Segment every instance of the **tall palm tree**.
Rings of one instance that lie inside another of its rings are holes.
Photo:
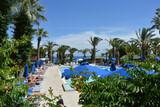
[[[17,0],[17,4],[15,5],[16,9],[14,10],[17,10],[14,15],[15,16],[14,23],[15,26],[14,31],[14,37],[15,39],[19,39],[23,36],[25,35],[30,36],[31,36],[32,39],[32,36],[35,30],[33,28],[33,24],[35,24],[39,26],[39,22],[40,20],[45,21],[46,21],[46,19],[43,15],[44,9],[39,3],[39,0]]]
[[[70,58],[70,62],[72,62],[74,57],[74,53],[79,49],[73,48],[69,48],[70,56],[69,54]]]
[[[84,49],[79,50],[79,53],[80,51],[83,55],[83,58],[86,58],[86,54],[91,50],[86,48]]]
[[[17,54],[23,58],[22,60],[25,62],[30,59],[30,51],[32,47],[32,43],[31,43],[33,36],[35,33],[35,28],[34,30],[33,25],[38,25],[40,20],[45,20],[44,16],[43,15],[43,7],[39,4],[39,0],[16,0],[17,2],[14,7],[16,7],[15,11],[13,12],[14,18],[14,31],[13,38],[17,40],[20,40],[24,38],[25,37],[29,38],[28,39],[26,43],[27,44],[21,45],[17,47],[19,52],[21,52]]]
[[[155,29],[159,30],[159,34],[160,32],[160,8],[158,8],[157,10],[156,8],[156,13],[154,14],[156,14],[152,21],[154,24],[152,27],[153,28],[157,28]]]
[[[146,57],[148,54],[150,48],[151,42],[151,41],[155,35],[153,31],[150,29],[146,28],[142,28],[141,30],[140,28],[138,32],[136,32],[137,38],[138,39],[131,39],[136,42],[134,43],[137,43],[141,50],[141,53],[142,57]]]
[[[47,48],[49,61],[52,61],[52,55],[53,47],[56,46],[57,46],[57,44],[50,41],[49,40],[45,46]]]
[[[92,49],[91,59],[94,63],[95,62],[96,52],[96,46],[100,43],[98,42],[102,41],[102,39],[98,37],[90,37],[89,43],[91,44],[93,48]]]
[[[115,58],[115,54],[116,54],[115,50],[116,46],[116,38],[112,39],[112,38],[108,40],[107,40],[112,47],[112,57]]]
[[[12,8],[15,14],[15,15],[19,13],[24,12],[31,22],[32,22],[38,25],[40,24],[39,22],[40,20],[44,21],[48,21],[47,20],[44,16],[43,14],[44,10],[44,7],[39,4],[40,0],[17,0],[17,4],[16,2],[14,8]]]
[[[125,42],[123,41],[125,40],[120,39],[116,39],[116,46],[117,58],[117,63],[119,66],[120,62],[120,50],[123,46]]]
[[[45,30],[41,28],[37,30],[39,31],[36,32],[38,38],[37,39],[38,43],[37,41],[37,60],[39,60],[40,54],[40,45],[42,37],[47,37],[48,33],[47,31],[43,31]]]
[[[66,45],[64,45],[60,46],[57,50],[57,54],[58,58],[60,64],[64,64],[66,59],[65,52],[66,54],[66,52],[70,47]]]

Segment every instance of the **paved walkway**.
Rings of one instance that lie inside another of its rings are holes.
[[[78,92],[74,91],[68,92],[64,92],[62,86],[63,81],[62,80],[60,76],[60,74],[58,70],[59,70],[58,66],[53,66],[49,67],[44,75],[44,79],[41,85],[41,92],[46,94],[47,96],[49,87],[52,87],[54,94],[55,95],[61,95],[64,101],[65,106],[68,107],[80,107],[82,106],[78,105],[79,96]]]

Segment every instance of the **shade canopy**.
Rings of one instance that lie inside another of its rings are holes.
[[[160,57],[158,55],[155,59],[156,61],[160,61]]]
[[[110,69],[110,71],[115,71],[116,69],[115,63],[112,63]]]
[[[35,67],[38,68],[39,68],[39,64],[37,60],[35,63]]]
[[[149,75],[152,75],[157,74],[159,73],[154,71],[156,70],[150,70],[147,72],[145,72]]]
[[[44,66],[44,61],[43,60],[39,60],[35,62],[35,67],[38,68],[42,66],[43,64]]]
[[[35,64],[32,64],[31,70],[32,74],[35,74],[36,70]]]
[[[111,76],[118,75],[126,77],[130,77],[130,76],[124,68],[121,68],[117,69],[118,70],[107,72],[109,73],[105,76]]]
[[[65,77],[67,79],[71,78],[73,75],[82,76],[89,78],[92,74],[93,75],[94,72],[96,74],[100,77],[105,77],[108,73],[110,71],[102,69],[101,69],[97,67],[89,65],[80,65],[76,67],[72,70],[70,69],[65,69],[63,73],[62,72],[62,77]]]
[[[146,57],[145,56],[141,56],[140,60],[141,58],[141,61],[145,61],[146,59]]]
[[[80,65],[76,67],[71,70],[72,69],[64,69],[64,72],[62,73],[62,77],[65,77],[67,79],[71,78],[74,75],[86,77],[88,78],[93,75],[93,72],[99,76],[99,77],[104,78],[102,77],[113,76],[118,75],[123,76],[128,78],[132,78],[131,76],[124,68],[120,67],[117,69],[113,71],[106,69],[102,69],[95,66],[87,65]],[[136,67],[136,66],[131,64],[131,65],[127,65],[127,67],[129,66],[129,68],[133,68],[137,69],[141,71],[147,71],[144,68]],[[159,74],[153,70],[148,71],[145,73],[149,75]]]
[[[135,65],[127,63],[122,66],[126,68],[131,68],[135,67]]]
[[[28,64],[25,64],[23,77],[27,78],[29,75],[29,69]]]

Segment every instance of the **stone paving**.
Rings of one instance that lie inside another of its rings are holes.
[[[77,91],[73,91],[65,92],[62,87],[63,82],[60,75],[59,70],[59,66],[54,65],[50,67],[48,67],[48,69],[46,71],[45,75],[44,73],[44,79],[42,83],[41,84],[41,92],[46,94],[47,95],[48,95],[48,91],[49,87],[52,87],[54,94],[54,95],[58,96],[56,95],[61,95],[64,101],[65,106],[68,107],[81,107],[78,103],[79,97],[79,93]]]

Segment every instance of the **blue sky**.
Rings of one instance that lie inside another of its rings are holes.
[[[160,0],[41,0],[41,4],[45,7],[45,11],[46,9],[45,15],[49,22],[43,23],[40,25],[49,32],[49,38],[43,40],[45,41],[49,40],[53,41],[59,44],[64,44],[69,45],[73,47],[80,48],[91,48],[87,40],[88,40],[90,36],[98,36],[104,39],[112,38],[115,37],[119,37],[127,40],[131,37],[135,37],[135,31],[143,27],[149,27],[152,25],[151,21],[154,16],[156,8],[160,7]],[[98,47],[103,50],[109,47],[106,41],[103,41]],[[34,43],[36,42],[34,39]]]

